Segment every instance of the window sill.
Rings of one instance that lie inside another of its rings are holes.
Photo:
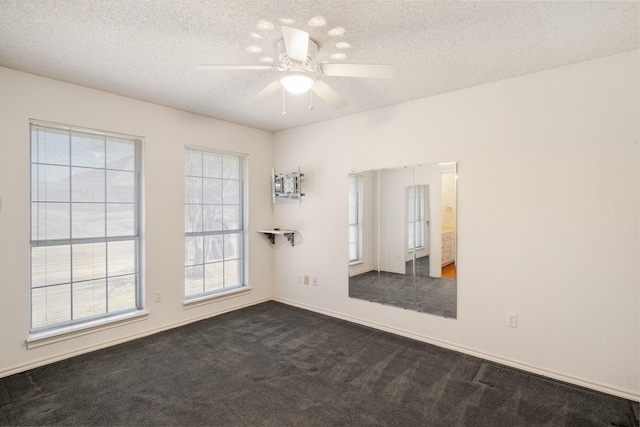
[[[186,300],[183,303],[183,308],[188,309],[211,303],[215,301],[219,301],[243,295],[249,293],[252,289],[249,285],[240,287],[221,292]]]
[[[356,260],[358,261],[353,261],[349,263],[349,266],[353,266],[360,265],[364,263],[362,260]]]
[[[140,310],[134,312],[122,314],[95,320],[80,324],[68,326],[46,331],[29,334],[28,338],[26,339],[27,349],[31,349],[71,339],[122,325],[144,320],[148,317],[149,312],[145,310]]]

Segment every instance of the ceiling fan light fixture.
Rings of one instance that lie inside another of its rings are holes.
[[[303,74],[288,74],[280,79],[280,82],[287,91],[292,94],[301,94],[305,93],[313,86],[314,82],[313,78],[307,75]]]

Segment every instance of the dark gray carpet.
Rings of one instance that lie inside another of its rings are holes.
[[[137,340],[0,379],[0,425],[140,425],[299,426],[367,425],[380,426],[632,426],[636,424],[632,402],[524,373],[462,354],[274,302],[268,302]]]

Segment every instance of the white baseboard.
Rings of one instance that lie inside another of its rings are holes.
[[[0,378],[15,374],[59,361],[123,343],[155,334],[161,332],[209,318],[261,303],[271,300],[271,297],[266,297],[258,300],[236,305],[232,307],[211,312],[201,316],[196,317],[140,332],[97,344],[84,347],[65,353],[23,364],[14,366],[0,371]]]
[[[371,321],[357,317],[320,308],[278,297],[274,297],[272,300],[300,308],[373,328],[456,351],[517,369],[578,386],[601,392],[626,399],[638,402],[640,401],[640,394],[625,390],[620,389],[578,378],[495,355],[479,351],[445,341],[426,336],[416,334],[412,332]]]

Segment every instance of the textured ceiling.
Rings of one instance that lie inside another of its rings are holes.
[[[262,129],[276,131],[574,63],[639,48],[640,1],[581,2],[444,2],[393,0],[375,1],[181,0],[0,0],[0,66],[6,67]],[[310,95],[286,97],[286,115],[282,115],[282,92],[278,92],[259,105],[250,99],[279,76],[277,71],[196,71],[196,64],[263,64],[264,57],[278,58],[275,45],[281,37],[281,23],[307,31],[319,46],[318,61],[345,63],[392,64],[395,68],[395,78],[386,80],[328,76],[321,78],[348,101],[347,107],[333,109],[315,97],[313,110],[309,110]],[[330,59],[335,53],[344,53],[345,59]],[[347,42],[350,47],[336,48],[338,42]],[[345,29],[342,35],[333,35],[335,28]]]

